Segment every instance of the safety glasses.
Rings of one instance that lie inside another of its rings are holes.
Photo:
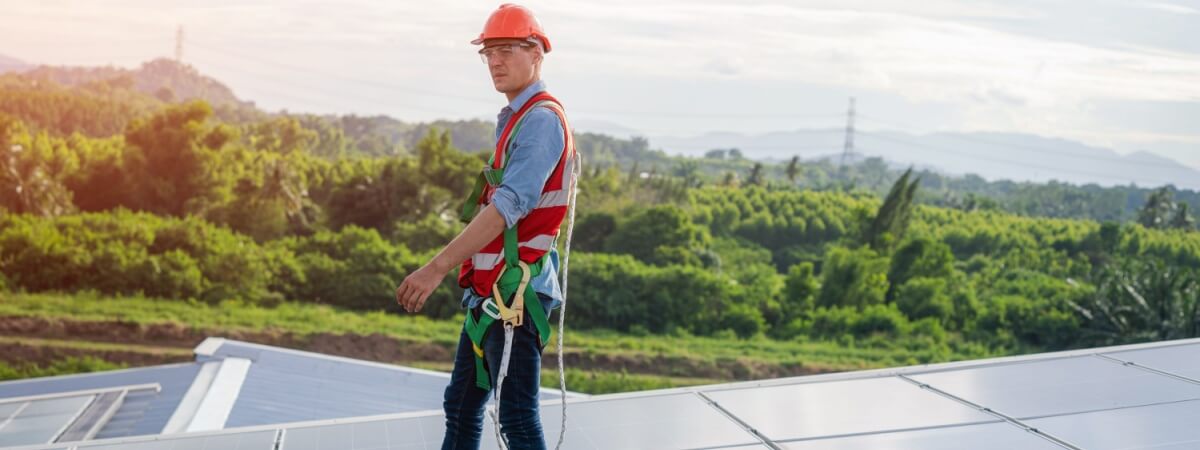
[[[481,49],[478,53],[482,62],[486,64],[490,62],[493,58],[499,58],[503,60],[507,60],[520,48],[531,48],[533,44],[525,42],[516,42],[505,44],[495,45]]]

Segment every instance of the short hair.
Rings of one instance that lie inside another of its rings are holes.
[[[538,50],[540,54],[544,55],[546,52],[542,41],[535,37],[531,36],[527,38],[527,42],[533,43]]]

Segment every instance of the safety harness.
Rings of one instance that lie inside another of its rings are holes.
[[[502,252],[503,262],[498,274],[477,274],[481,267],[467,263],[459,278],[459,284],[466,288],[472,288],[485,298],[478,313],[470,310],[466,316],[464,328],[473,345],[477,387],[488,391],[492,388],[490,376],[484,356],[484,340],[496,321],[502,321],[506,335],[506,354],[508,353],[512,330],[523,325],[525,310],[527,310],[539,337],[539,345],[543,350],[552,337],[552,330],[548,320],[548,315],[534,290],[528,288],[529,281],[541,273],[549,249],[554,247],[561,218],[557,223],[553,223],[554,235],[539,236],[550,238],[543,249],[532,248],[529,244],[519,242],[521,221],[504,231]],[[497,148],[477,178],[472,193],[463,204],[460,220],[470,222],[482,206],[490,202],[491,195],[501,183],[509,160],[509,149],[530,111],[537,107],[545,107],[555,112],[563,123],[564,129],[569,130],[561,107],[555,98],[542,91],[529,100],[515,115],[500,137]],[[572,136],[566,131],[564,139],[564,149],[554,173],[561,174],[574,155]],[[541,251],[541,255],[529,263],[521,259],[523,245],[527,255]],[[480,283],[479,277],[496,276],[492,284]],[[503,358],[502,369],[497,381],[498,385],[503,381],[506,358]],[[569,185],[560,189],[570,189]]]

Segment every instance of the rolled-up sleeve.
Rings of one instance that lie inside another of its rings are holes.
[[[537,203],[544,185],[557,164],[564,145],[564,132],[561,122],[554,112],[542,107],[537,107],[529,111],[509,150],[509,160],[500,185],[492,196],[492,203],[504,218],[507,227],[511,227],[528,214]]]

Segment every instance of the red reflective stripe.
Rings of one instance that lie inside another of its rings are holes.
[[[555,104],[559,104],[557,100],[544,91],[542,91],[530,98],[509,120],[497,141],[496,147],[493,158],[493,168],[497,169],[501,168],[505,151],[509,136],[521,117],[533,107],[540,102],[547,99]],[[560,120],[566,116],[560,115]]]

